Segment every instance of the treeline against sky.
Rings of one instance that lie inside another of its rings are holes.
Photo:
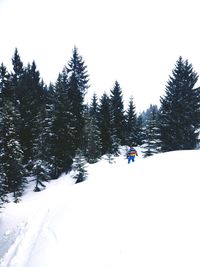
[[[7,195],[12,194],[15,201],[19,201],[24,189],[31,177],[35,184],[35,191],[41,191],[45,186],[45,182],[57,178],[64,172],[68,172],[75,168],[76,172],[75,178],[77,183],[83,181],[87,176],[84,166],[85,162],[94,163],[98,161],[102,155],[107,155],[109,159],[114,155],[118,155],[120,146],[128,145],[141,146],[145,156],[150,156],[156,153],[161,152],[184,149],[198,149],[199,141],[200,117],[200,89],[195,87],[199,75],[194,71],[192,65],[180,57],[177,61],[166,86],[165,95],[160,98],[160,108],[152,104],[147,110],[140,114],[136,114],[136,104],[131,96],[126,110],[124,109],[123,92],[119,82],[115,81],[109,95],[105,93],[99,98],[94,94],[89,104],[85,104],[84,99],[89,87],[89,76],[85,62],[75,46],[72,52],[72,56],[59,74],[55,84],[45,85],[42,79],[34,61],[25,67],[16,48],[12,60],[12,69],[10,73],[2,62],[0,69],[0,205],[7,200]],[[134,77],[132,87],[134,89]]]

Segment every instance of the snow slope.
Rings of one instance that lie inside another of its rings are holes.
[[[179,151],[159,154],[142,160],[141,152],[137,158],[136,162],[128,165],[123,154],[110,164],[104,159],[88,167],[88,180],[75,186],[70,176],[63,176],[59,179],[51,182],[46,190],[38,193],[33,193],[29,190],[25,195],[22,202],[17,204],[9,203],[0,215],[0,267],[7,267],[126,267],[170,267],[189,267],[200,266],[200,183],[199,170],[200,150],[195,151]]]

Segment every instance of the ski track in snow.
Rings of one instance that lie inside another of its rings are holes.
[[[25,264],[26,262],[26,258],[34,247],[37,241],[37,239],[43,227],[43,223],[44,223],[46,219],[48,214],[48,210],[41,209],[40,211],[35,214],[31,221],[24,223],[21,227],[18,233],[18,235],[15,241],[11,246],[7,254],[2,263],[2,266],[12,267],[19,266],[29,266]],[[20,262],[18,262],[18,258],[20,258]]]
[[[59,180],[54,181],[55,187],[50,186],[47,190],[37,193],[31,192],[35,196],[26,203],[22,203],[16,204],[19,206],[17,211],[15,211],[17,215],[17,221],[15,225],[14,221],[16,216],[13,216],[13,225],[11,229],[3,224],[5,233],[4,235],[3,233],[0,241],[1,246],[0,251],[1,252],[0,265],[2,267],[15,267],[30,266],[29,261],[30,256],[31,257],[32,253],[37,245],[37,241],[41,235],[45,235],[52,238],[56,241],[56,237],[54,231],[47,225],[49,214],[50,209],[56,210],[56,206],[58,203],[53,201],[53,196],[51,199],[50,197],[54,188],[61,183],[61,188],[66,191],[66,181],[61,177],[60,183]],[[47,202],[42,198],[42,194],[45,194],[47,198]],[[15,204],[11,204],[11,209],[10,213],[12,214],[13,209],[12,205],[17,205]],[[74,183],[75,182],[71,182],[70,185]],[[28,214],[22,214],[25,212]]]

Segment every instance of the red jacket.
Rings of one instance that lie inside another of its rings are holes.
[[[138,155],[136,150],[134,148],[130,148],[130,150],[128,152],[128,156],[132,156],[131,157]]]

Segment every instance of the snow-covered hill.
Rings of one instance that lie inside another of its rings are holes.
[[[170,267],[189,267],[200,266],[200,181],[199,170],[200,150],[195,151],[181,151],[159,154],[145,159],[139,154],[135,163],[128,165],[124,155],[117,157],[111,165],[104,159],[99,162],[88,167],[88,180],[75,186],[70,176],[63,176],[59,179],[50,183],[45,191],[34,193],[28,190],[19,204],[9,203],[0,215],[0,267],[101,267]]]

